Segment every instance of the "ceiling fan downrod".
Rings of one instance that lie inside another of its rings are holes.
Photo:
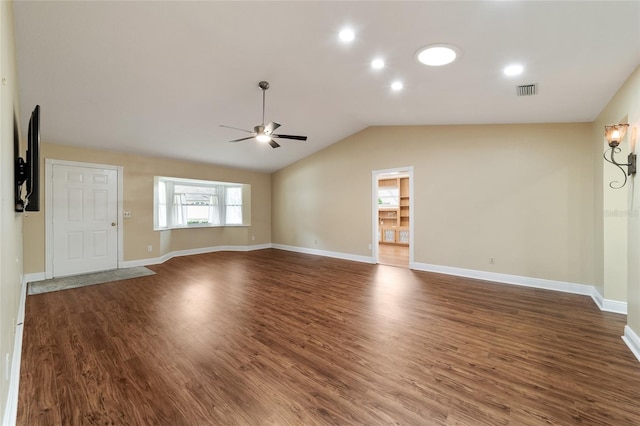
[[[262,126],[264,126],[265,122],[264,120],[265,116],[265,94],[267,89],[269,89],[269,83],[266,81],[260,81],[258,85],[258,87],[262,90],[263,94],[262,99],[263,97],[262,108]]]

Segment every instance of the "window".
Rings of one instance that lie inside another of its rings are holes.
[[[399,207],[399,188],[397,187],[383,186],[378,188],[378,204],[379,208],[388,207]]]
[[[226,210],[225,214],[226,218],[226,223],[235,225],[242,224],[242,189],[239,187],[225,187],[225,204]]]
[[[243,202],[249,185],[234,183],[185,179],[156,176],[154,184],[154,229],[168,229],[190,227],[242,225],[246,225],[244,217]]]

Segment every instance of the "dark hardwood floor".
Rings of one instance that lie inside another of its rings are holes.
[[[325,424],[480,425],[640,425],[640,365],[621,340],[625,316],[600,312],[589,297],[484,282],[393,267],[358,263],[270,249],[245,253],[225,252],[177,258],[152,268],[158,275],[27,297],[18,415],[18,425],[321,425]]]

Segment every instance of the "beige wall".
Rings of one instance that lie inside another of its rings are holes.
[[[594,262],[593,266],[594,274],[594,285],[598,292],[604,297],[604,213],[604,189],[608,184],[604,184],[604,162],[602,155],[606,148],[606,144],[603,137],[604,128],[595,120],[591,126],[593,146],[593,170],[594,174],[593,181],[593,192],[594,196],[593,209],[594,255],[593,253]]]
[[[367,246],[372,242],[371,171],[408,166],[414,166],[414,186],[415,262],[586,284],[594,284],[593,252],[593,155],[590,123],[562,124],[370,127],[286,168],[275,173],[272,178],[272,237],[274,243],[366,256],[372,255]],[[489,264],[489,257],[495,257],[495,264]]]
[[[182,161],[139,156],[46,143],[46,135],[43,135],[42,158],[51,159],[123,166],[124,174],[123,184],[124,188],[123,210],[131,210],[132,218],[124,220],[124,261],[156,258],[168,253],[177,251],[219,246],[246,246],[270,243],[271,239],[271,199],[270,178],[268,174]],[[165,176],[234,182],[251,185],[251,226],[186,229],[165,231],[153,231],[153,185],[155,175]],[[29,254],[25,260],[25,273],[45,272],[45,212],[44,207],[41,212],[28,214],[25,220],[25,249]],[[151,244],[154,252],[148,253],[147,248]],[[43,193],[41,206],[45,206]]]
[[[595,191],[602,191],[602,204],[596,204],[595,208],[600,210],[602,219],[603,296],[608,299],[627,301],[628,325],[640,336],[640,189],[637,175],[629,177],[629,181],[624,188],[616,190],[608,187],[610,180],[621,180],[622,174],[616,167],[603,161],[602,183],[600,187],[596,186]],[[621,145],[623,151],[619,157],[619,162],[626,162],[626,157],[630,149],[634,152],[638,153],[638,133],[640,129],[640,66],[630,76],[595,120],[593,128],[595,153],[601,155],[607,147],[604,137],[604,125],[629,122],[627,136]]]
[[[6,368],[13,369],[12,361],[15,353],[21,348],[14,348],[14,344],[22,278],[22,214],[14,212],[14,118],[19,123],[19,111],[18,86],[15,53],[15,44],[13,22],[13,2],[1,1],[0,6],[0,63],[2,83],[0,83],[0,188],[1,197],[0,210],[0,358],[0,421],[4,418],[8,396],[9,380],[4,373]],[[21,154],[24,158],[24,143]],[[9,366],[5,365],[8,356]]]
[[[608,185],[613,181],[623,182],[624,178],[621,171],[616,167],[602,161],[602,154],[609,148],[604,137],[604,126],[609,124],[624,123],[632,123],[628,131],[629,135],[620,146],[622,152],[617,155],[618,161],[625,162],[629,149],[629,142],[634,131],[633,118],[629,116],[634,106],[640,99],[640,95],[638,91],[638,69],[619,90],[593,123],[593,139],[595,143],[595,153],[600,155],[598,166],[601,170],[602,180],[600,186],[595,188],[595,192],[600,194],[601,204],[597,204],[594,208],[599,209],[596,213],[601,219],[602,239],[602,285],[599,289],[605,299],[627,301],[628,265],[627,261],[628,253],[627,247],[629,243],[627,236],[630,213],[634,207],[630,205],[630,188],[633,188],[632,177],[623,189],[613,189]]]

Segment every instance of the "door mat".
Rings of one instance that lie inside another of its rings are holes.
[[[32,295],[63,290],[110,282],[123,280],[151,275],[156,273],[145,267],[134,267],[130,268],[126,268],[73,276],[56,278],[33,282],[28,283],[28,295]]]

